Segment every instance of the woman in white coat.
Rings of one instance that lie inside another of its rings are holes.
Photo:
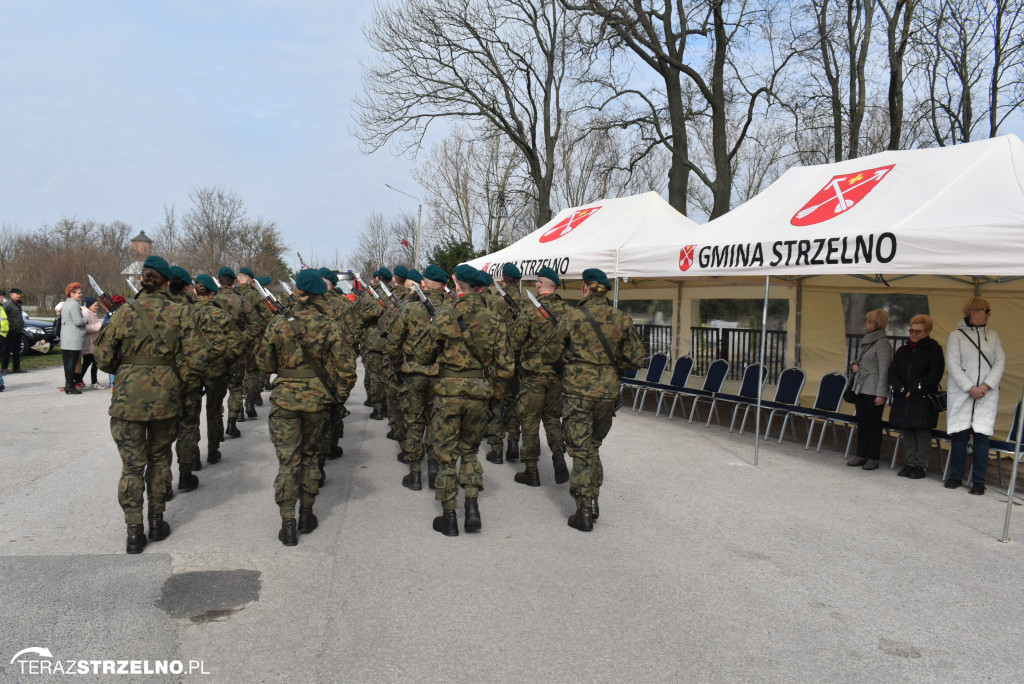
[[[984,495],[989,449],[989,438],[994,429],[998,405],[999,386],[1005,367],[1005,356],[998,334],[986,327],[992,310],[984,298],[972,297],[965,303],[963,310],[965,317],[949,337],[946,353],[946,363],[949,375],[947,422],[947,431],[951,437],[950,463],[952,472],[944,487],[951,489],[960,488],[965,471],[968,441],[973,433],[972,495]]]

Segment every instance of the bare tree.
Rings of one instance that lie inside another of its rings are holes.
[[[565,116],[588,98],[582,86],[591,67],[591,54],[580,49],[576,24],[565,17],[561,6],[548,0],[412,0],[378,5],[365,35],[380,56],[377,62],[363,67],[363,94],[355,100],[357,135],[368,150],[375,151],[392,141],[402,153],[418,150],[430,125],[438,119],[483,122],[518,147],[535,190],[535,223],[543,224],[551,217],[550,195],[556,161],[556,149]]]
[[[415,231],[416,217],[409,214],[388,217],[379,212],[374,212],[368,217],[366,225],[359,235],[356,248],[348,260],[360,273],[369,274],[383,266],[390,268],[397,263],[402,263],[408,266],[413,266],[413,244],[408,238],[410,231]]]
[[[903,134],[904,114],[904,64],[915,21],[915,11],[919,3],[918,0],[877,0],[879,8],[885,17],[884,25],[887,41],[887,54],[889,69],[888,105],[889,119],[889,141],[887,149],[892,150],[902,149],[904,142]]]

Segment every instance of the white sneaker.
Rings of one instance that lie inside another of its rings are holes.
[[[105,388],[105,386],[98,383],[94,383],[90,385],[92,389],[100,389]]]

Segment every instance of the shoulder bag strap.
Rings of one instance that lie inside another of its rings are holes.
[[[584,306],[578,307],[587,319],[602,345],[607,355],[612,366],[617,368],[616,358],[612,352],[611,347],[606,337],[601,330],[600,327],[590,311]]]
[[[963,330],[958,328],[958,331],[962,333],[967,340],[978,350],[981,356],[991,368],[994,367],[992,363],[987,357],[979,345]]]

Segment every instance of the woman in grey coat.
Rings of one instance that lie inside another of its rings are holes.
[[[888,323],[888,315],[881,309],[867,312],[865,320],[865,334],[861,341],[858,359],[850,366],[853,373],[853,390],[856,395],[856,414],[858,426],[858,455],[846,464],[852,467],[861,466],[865,471],[878,469],[882,432],[882,417],[889,392],[889,370],[893,356],[892,346],[884,332]]]
[[[67,287],[65,293],[67,298],[61,308],[61,329],[60,342],[65,378],[65,395],[82,394],[75,386],[75,371],[80,353],[85,347],[88,321],[82,312],[82,285],[77,282],[72,282]]]

